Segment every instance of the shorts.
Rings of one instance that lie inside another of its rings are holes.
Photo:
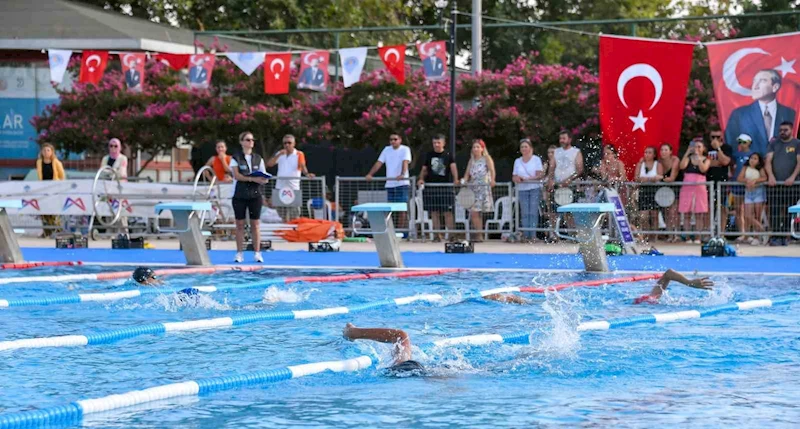
[[[422,192],[424,210],[432,212],[446,212],[453,211],[455,200],[455,196],[452,187],[446,186],[426,186]]]
[[[759,187],[751,191],[746,191],[744,195],[744,204],[758,204],[766,202],[766,191],[764,187]]]
[[[409,199],[409,185],[402,186],[386,188],[387,192],[388,202],[393,203],[407,203]]]
[[[260,217],[262,208],[262,199],[258,197],[256,198],[250,198],[246,199],[234,198],[232,200],[232,205],[236,221],[237,220],[245,220],[249,211],[249,217],[251,221],[260,221]]]

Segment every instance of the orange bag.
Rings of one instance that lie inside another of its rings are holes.
[[[330,221],[305,218],[299,218],[288,222],[288,224],[297,225],[296,230],[280,231],[275,233],[290,242],[318,242],[326,239],[333,238],[340,240],[344,237],[344,232],[341,223]]]

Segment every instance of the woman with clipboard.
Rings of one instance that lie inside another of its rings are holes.
[[[229,167],[234,178],[234,194],[232,200],[232,204],[235,216],[237,252],[235,258],[235,262],[239,263],[243,262],[244,240],[244,231],[245,219],[249,213],[251,232],[255,261],[261,263],[263,259],[260,250],[260,219],[262,203],[262,198],[261,186],[267,183],[269,176],[266,172],[264,160],[257,153],[253,153],[254,139],[252,132],[242,132],[239,137],[242,150],[231,158]]]

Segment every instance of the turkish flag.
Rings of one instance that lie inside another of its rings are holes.
[[[189,54],[171,54],[161,53],[155,55],[155,59],[165,63],[174,70],[179,71],[183,69],[188,68],[191,55]]]
[[[195,55],[191,55],[189,62],[191,66],[189,69],[188,78],[190,87],[200,89],[206,89],[210,86],[210,82],[215,62],[215,55],[211,54],[199,54]]]
[[[102,77],[108,61],[108,51],[83,51],[81,66],[79,77],[79,81],[83,83],[92,83],[96,85]]]
[[[628,173],[628,177],[632,179],[635,166],[642,157],[646,147],[655,147],[657,152],[660,144],[665,142],[671,144],[674,152],[678,150],[686,95],[692,62],[693,44],[678,42],[669,42],[606,36],[600,36],[600,119],[604,142],[615,145]]]
[[[800,33],[787,34],[708,43],[707,47],[719,119],[725,132],[726,142],[734,146],[739,134],[748,134],[752,139],[751,150],[765,155],[769,140],[778,136],[778,129],[781,122],[792,122],[796,133],[800,117],[796,113],[800,106],[800,64],[795,64],[800,55]],[[770,104],[769,117],[764,111]],[[769,120],[770,126],[765,125]]]
[[[119,55],[122,66],[122,70],[128,90],[134,92],[141,92],[145,78],[144,67],[146,54],[142,53],[135,53],[127,52],[125,53],[120,53]]]
[[[404,64],[405,60],[405,45],[396,45],[394,46],[390,46],[378,48],[379,55],[386,67],[401,85],[405,83],[405,68]]]
[[[427,80],[434,81],[442,80],[446,77],[447,69],[446,41],[432,41],[434,42],[419,43],[417,46],[420,58],[422,62],[424,74]]]
[[[271,54],[265,54],[264,67],[264,90],[266,94],[287,94],[289,91],[289,86],[291,53],[285,53]]]

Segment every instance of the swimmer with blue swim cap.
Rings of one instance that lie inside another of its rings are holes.
[[[405,331],[399,329],[385,328],[359,328],[348,322],[343,330],[343,337],[351,341],[361,339],[370,340],[394,345],[392,352],[393,358],[392,366],[387,369],[387,372],[392,375],[406,374],[411,375],[423,375],[425,371],[424,366],[416,361],[412,360],[412,347],[410,339],[408,335]]]
[[[640,304],[645,303],[654,304],[658,303],[663,293],[668,287],[669,283],[673,281],[683,284],[696,289],[711,290],[715,284],[707,277],[689,279],[683,275],[671,269],[668,269],[657,282],[656,285],[649,294],[643,295],[634,300],[634,304]]]

